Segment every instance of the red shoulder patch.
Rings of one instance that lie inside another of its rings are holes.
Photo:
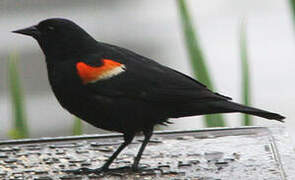
[[[103,59],[102,62],[103,63],[102,65],[97,67],[93,67],[84,63],[85,62],[78,62],[76,65],[77,72],[82,81],[83,84],[92,83],[94,83],[100,80],[107,79],[117,75],[125,71],[126,69],[125,65],[109,59]]]

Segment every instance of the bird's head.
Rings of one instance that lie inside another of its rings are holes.
[[[37,40],[47,59],[67,59],[75,57],[83,56],[84,53],[88,53],[95,49],[97,43],[89,34],[76,24],[70,20],[58,18],[54,18],[48,19],[42,21],[36,25],[26,28],[14,31],[12,32],[30,36]]]

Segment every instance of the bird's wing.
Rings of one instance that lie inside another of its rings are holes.
[[[76,66],[80,77],[85,87],[91,92],[106,96],[115,97],[126,97],[134,99],[162,103],[181,103],[197,101],[216,100],[229,100],[230,98],[211,91],[204,85],[188,76],[160,64],[154,61],[124,49],[120,48],[118,52],[118,48],[109,55],[106,53],[103,58],[96,60],[101,62],[99,66],[95,66],[82,62],[78,62]]]

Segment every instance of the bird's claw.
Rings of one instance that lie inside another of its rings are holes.
[[[91,174],[91,173],[99,175],[105,173],[119,173],[130,172],[134,172],[149,171],[148,166],[140,166],[142,167],[135,166],[129,167],[131,166],[123,166],[125,167],[113,168],[111,169],[102,167],[100,168],[92,169],[83,167],[83,168],[76,169],[70,170],[66,170],[63,172],[77,174],[81,175],[86,174]]]
[[[64,171],[67,173],[80,174],[80,175],[85,174],[89,174],[93,173],[95,174],[99,174],[109,171],[109,169],[107,168],[99,168],[95,169],[85,168],[78,168],[80,169],[68,170]]]
[[[133,164],[131,168],[133,172],[139,172],[143,171],[150,170],[150,168],[149,170],[150,166],[146,164],[145,165],[141,164],[141,166],[138,166],[138,164]]]

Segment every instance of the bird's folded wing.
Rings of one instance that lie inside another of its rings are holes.
[[[129,61],[124,65],[126,68],[125,72],[111,78],[91,83],[86,85],[90,92],[111,97],[122,97],[153,102],[162,103],[183,103],[196,101],[217,100],[230,100],[230,98],[210,91],[206,86],[195,80],[179,72],[152,61],[144,62],[146,61]],[[146,63],[153,63],[147,65]]]

